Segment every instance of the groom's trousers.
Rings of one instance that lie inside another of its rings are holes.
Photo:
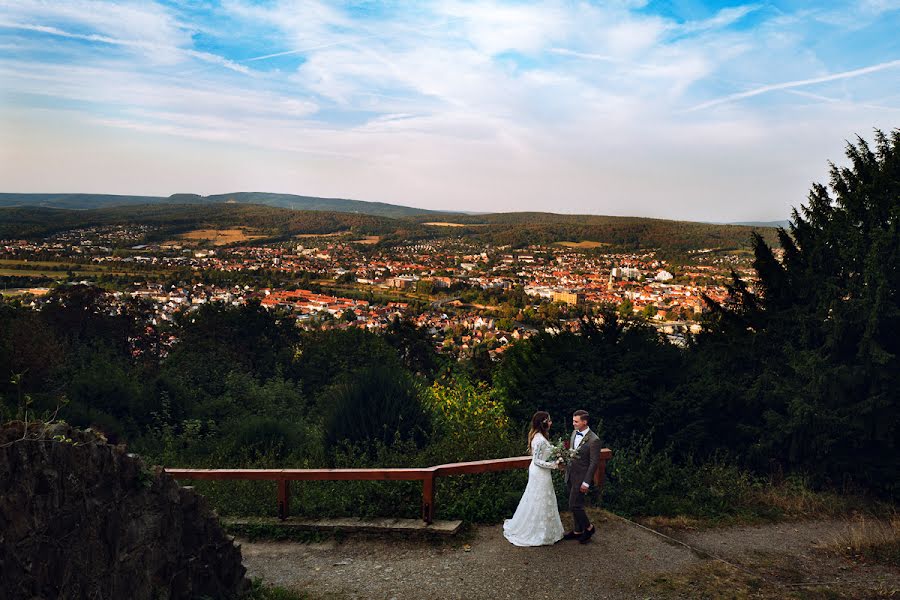
[[[568,482],[569,500],[569,507],[572,513],[574,522],[573,530],[576,532],[583,532],[589,527],[590,523],[585,511],[585,494],[580,491],[581,482],[581,478],[571,477]]]

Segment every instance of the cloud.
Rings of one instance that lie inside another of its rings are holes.
[[[896,118],[896,89],[888,75],[896,62],[890,41],[866,23],[890,24],[898,19],[889,2],[841,5],[854,17],[853,27],[826,22],[827,11],[815,6],[791,11],[753,4],[680,13],[676,2],[663,14],[644,2],[490,1],[435,0],[418,3],[287,0],[184,3],[0,0],[5,26],[0,25],[1,123],[6,130],[29,122],[18,141],[35,151],[18,156],[2,177],[25,184],[28,156],[40,156],[36,140],[49,140],[43,150],[67,147],[67,131],[84,131],[82,142],[98,150],[99,139],[121,141],[123,151],[116,161],[140,169],[143,144],[152,145],[160,160],[147,186],[161,186],[168,181],[166,168],[183,175],[178,187],[210,192],[224,177],[246,189],[271,189],[262,174],[289,191],[408,202],[466,209],[539,209],[730,220],[782,217],[828,159],[840,157],[840,140]],[[99,181],[106,175],[74,155],[72,171],[59,182]],[[827,83],[836,88],[853,77],[855,85],[810,95],[803,88]],[[189,171],[199,147],[215,166]],[[876,65],[848,71],[864,51]],[[779,90],[788,91],[774,109],[764,94]],[[740,110],[703,110],[740,101]],[[749,214],[761,201],[766,214]]]
[[[708,19],[702,20],[690,21],[681,26],[679,29],[685,32],[693,33],[724,28],[735,24],[749,14],[761,9],[763,5],[755,4],[721,9],[716,15]]]
[[[61,28],[72,27],[111,38],[134,40],[162,47],[183,47],[190,44],[192,29],[179,22],[175,15],[166,8],[154,2],[105,2],[89,0],[67,0],[63,2],[45,2],[38,0],[16,0],[0,2],[7,22],[54,26]]]
[[[157,57],[162,55],[167,56],[178,56],[195,58],[204,62],[221,66],[234,71],[247,74],[251,72],[249,68],[217,55],[205,52],[168,46],[146,41],[119,39],[97,34],[82,34],[65,31],[51,26],[35,25],[11,22],[0,20],[0,28],[15,29],[34,32],[66,38],[134,48],[144,51],[147,55]]]

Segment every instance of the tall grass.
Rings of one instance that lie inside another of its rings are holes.
[[[900,515],[894,513],[889,519],[878,519],[863,515],[859,515],[849,521],[845,530],[831,543],[831,548],[853,559],[863,561],[869,561],[896,567],[900,567]]]

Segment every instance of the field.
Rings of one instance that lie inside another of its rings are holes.
[[[249,234],[243,229],[198,229],[187,232],[178,236],[181,240],[187,240],[199,242],[204,241],[212,242],[214,246],[219,246],[258,239],[266,237],[262,235]]]
[[[35,261],[4,259],[0,259],[0,276],[38,277],[42,276],[51,277],[65,277],[69,270],[79,276],[101,273],[105,270],[97,265],[72,263],[57,261]]]
[[[39,287],[33,288],[13,288],[0,290],[0,296],[16,296],[26,294],[31,294],[37,296],[41,296],[49,293],[49,288]]]
[[[85,277],[103,275],[146,275],[167,270],[156,267],[149,269],[130,268],[122,264],[112,264],[106,265],[73,263],[57,261],[33,261],[6,259],[0,259],[0,276],[23,277],[33,277],[66,278],[70,271],[78,277]]]
[[[589,249],[602,247],[605,246],[609,246],[610,244],[601,242],[593,241],[583,241],[579,242],[567,241],[557,242],[558,246],[559,245],[571,248]]]
[[[466,227],[466,224],[447,222],[426,222],[422,225],[434,226],[445,227]]]
[[[380,240],[380,236],[367,236],[364,238],[356,240],[352,240],[353,243],[366,244],[377,244]]]
[[[347,235],[347,232],[343,231],[337,231],[339,232],[323,233],[318,233],[296,234],[292,237],[301,239],[308,238],[338,237]]]

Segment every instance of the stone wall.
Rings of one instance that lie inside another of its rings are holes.
[[[0,600],[17,598],[114,599],[226,598],[239,596],[249,588],[239,548],[223,530],[203,497],[179,485],[167,474],[147,468],[140,458],[126,453],[124,447],[111,445],[98,433],[76,430],[64,424],[55,424],[39,434],[40,439],[23,439],[23,424],[13,423],[0,428]]]

